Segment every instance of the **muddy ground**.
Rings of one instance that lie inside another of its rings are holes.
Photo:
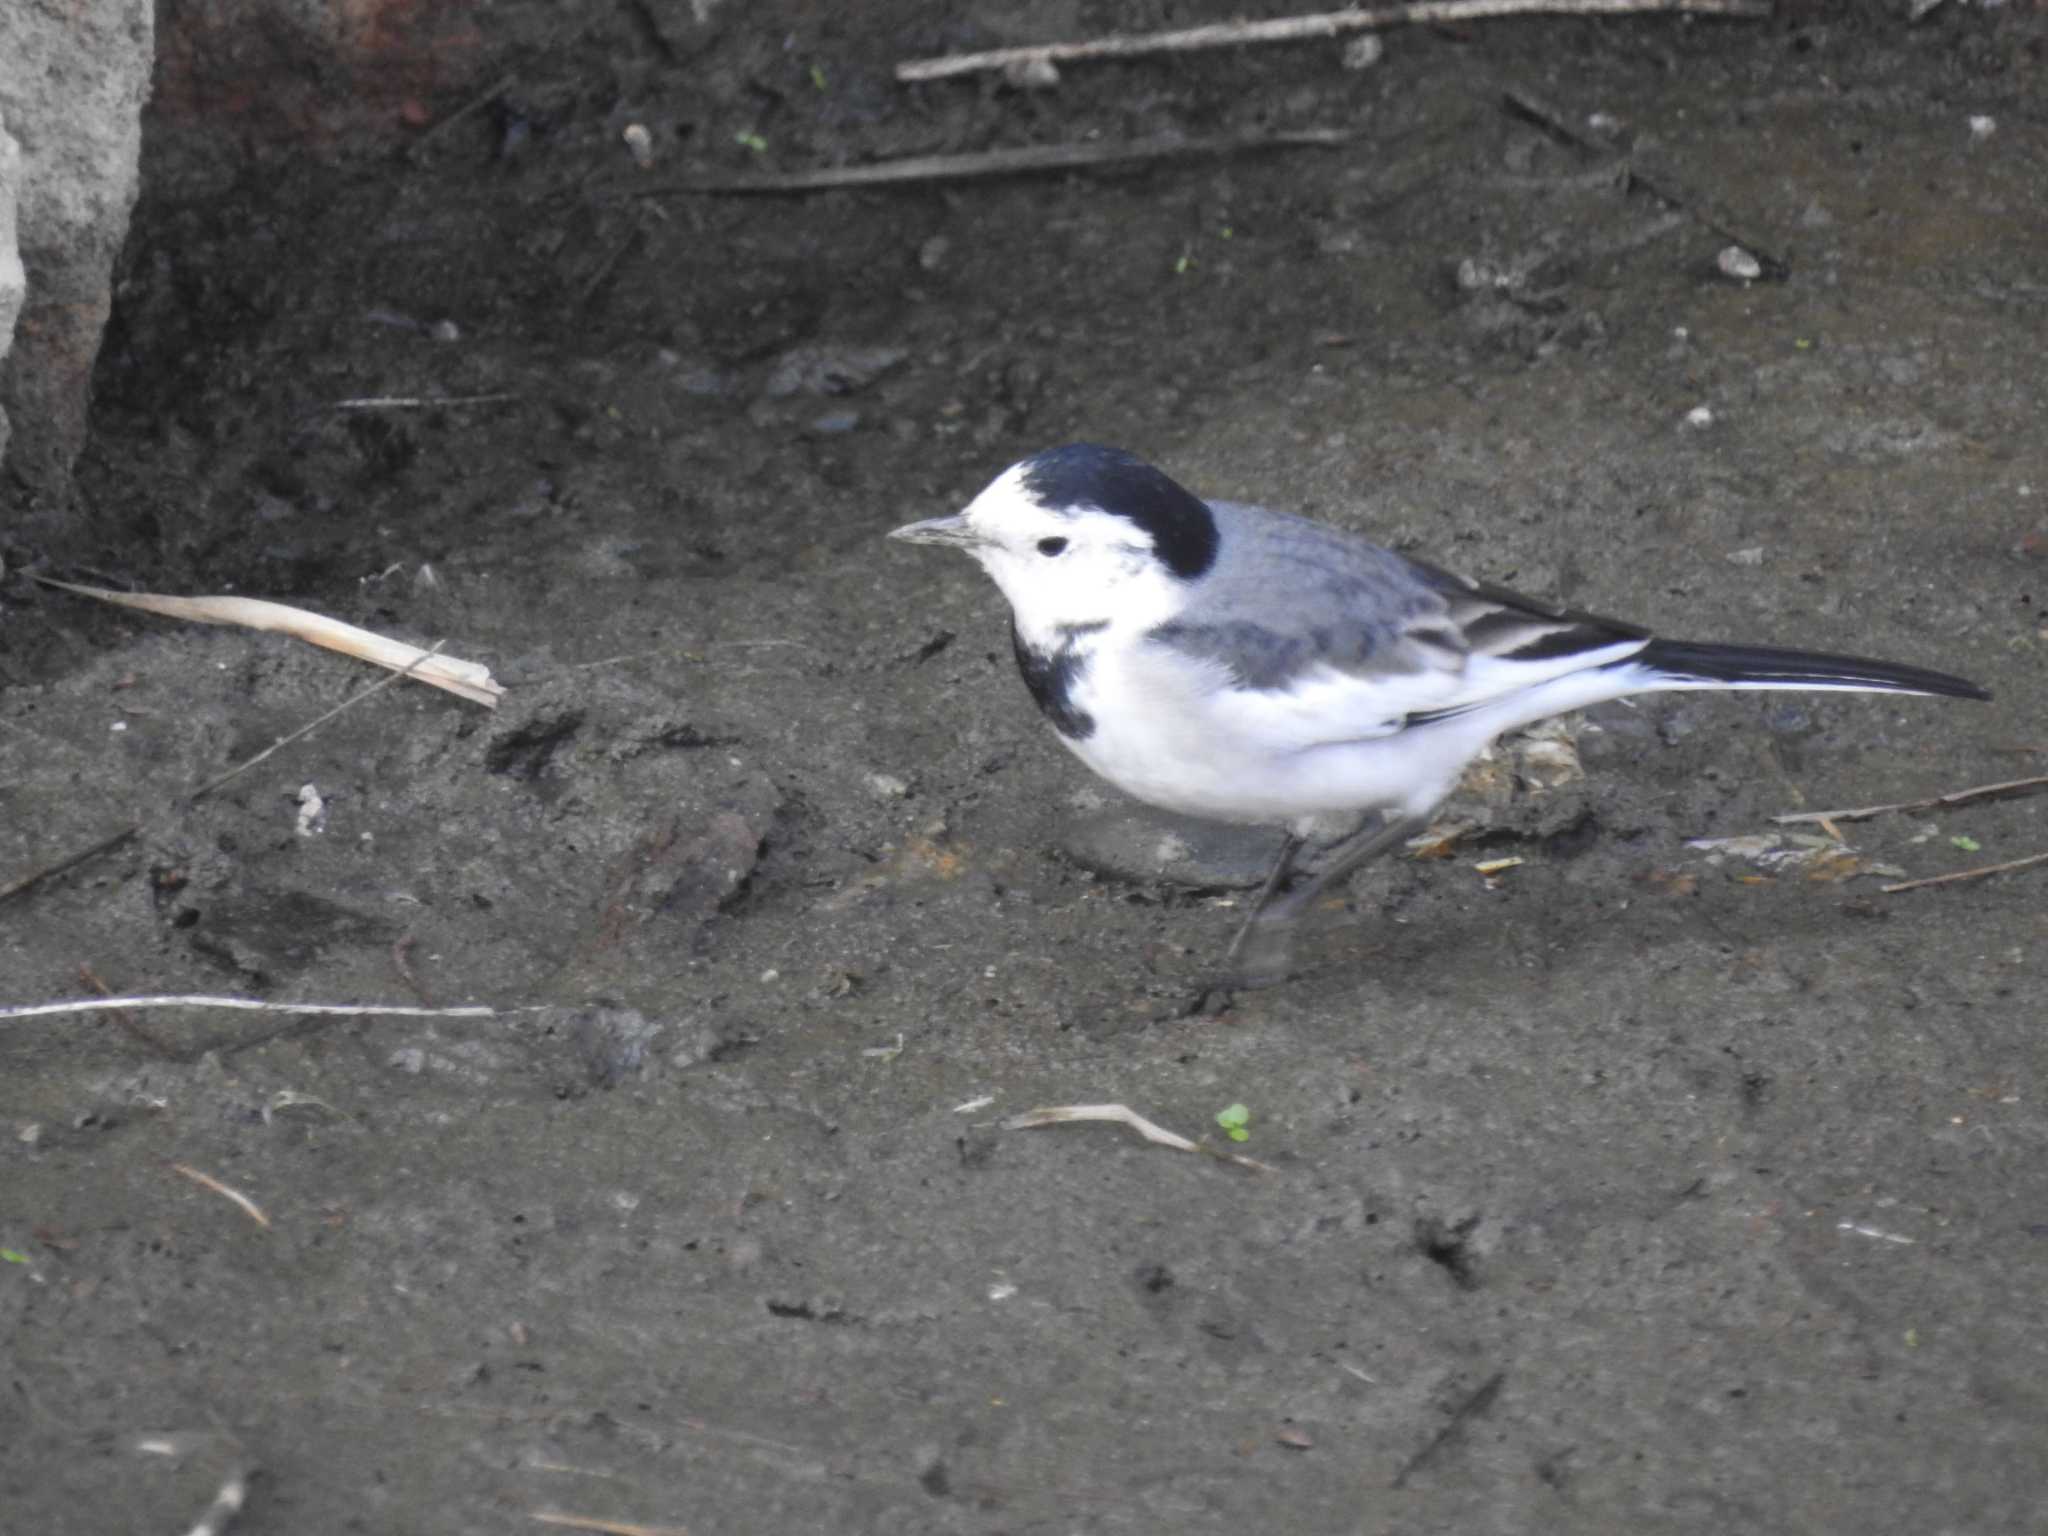
[[[1359,72],[1324,44],[1069,69],[1058,92],[891,82],[899,56],[1221,15],[1229,6],[739,8],[685,47],[633,11],[501,7],[483,26],[511,84],[416,147],[251,148],[154,123],[77,518],[16,527],[0,642],[0,884],[137,823],[136,838],[0,905],[4,1001],[147,992],[528,1009],[488,1020],[154,1012],[0,1022],[0,1525],[20,1532],[182,1530],[237,1459],[256,1466],[239,1532],[504,1532],[543,1512],[693,1531],[2015,1532],[2035,1525],[2048,1479],[2048,1001],[2041,871],[1892,895],[1880,885],[2041,851],[2040,801],[1987,802],[1840,824],[1851,850],[1697,850],[1790,810],[1869,805],[2041,773],[2048,581],[2045,17],[1952,2],[1919,27],[1846,3],[1755,23],[1536,21],[1399,33]],[[955,506],[1014,456],[1076,436],[1124,443],[1208,493],[1279,501],[1496,580],[1689,635],[1861,651],[1969,674],[1997,701],[1677,695],[1594,711],[1542,771],[1507,753],[1446,814],[1472,828],[1447,856],[1370,869],[1316,928],[1299,981],[1232,1000],[1206,990],[1263,846],[1169,839],[1063,754],[1013,676],[999,598],[967,562],[879,537]],[[276,638],[116,613],[21,581],[29,561],[90,580],[290,600],[488,662],[510,691],[495,713],[412,684],[389,688],[195,804],[182,795],[361,688],[365,668]],[[1354,143],[1081,174],[787,198],[635,197],[653,181],[1009,145],[1318,126],[1356,129]],[[1216,1112],[1242,1102],[1264,1174],[1144,1145],[1116,1127],[1002,1131],[1031,1105],[1111,1100],[1221,1145]],[[1716,271],[1732,236],[1782,265],[1745,284]],[[444,408],[337,409],[344,399],[507,396]],[[181,1459],[136,1454],[143,1432],[187,1434]],[[637,171],[619,136],[646,123],[657,163]],[[173,1164],[242,1190],[268,1229]]]

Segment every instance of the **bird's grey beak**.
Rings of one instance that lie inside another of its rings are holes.
[[[913,523],[893,530],[886,537],[912,543],[942,545],[963,548],[970,548],[981,541],[968,525],[964,513]]]

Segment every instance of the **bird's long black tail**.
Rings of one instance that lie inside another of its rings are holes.
[[[1654,640],[1621,665],[1641,667],[1655,674],[1663,687],[1885,691],[1985,700],[1991,697],[1987,690],[1962,678],[1940,672],[1859,657],[1761,647]]]

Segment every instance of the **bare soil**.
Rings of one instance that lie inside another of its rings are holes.
[[[11,536],[0,632],[0,884],[138,823],[135,839],[0,904],[0,1001],[159,992],[533,1009],[483,1021],[156,1011],[0,1021],[0,1527],[30,1533],[185,1529],[238,1457],[256,1468],[238,1533],[536,1530],[535,1511],[697,1532],[2015,1532],[2038,1527],[2048,1476],[2048,920],[2043,871],[1887,896],[1880,884],[2048,849],[2037,799],[1842,823],[1854,852],[1780,864],[1686,841],[1765,833],[1772,813],[1895,801],[2046,771],[2048,113],[2039,7],[1794,5],[1772,22],[1538,20],[1399,32],[1363,71],[1325,44],[1071,67],[1057,91],[893,83],[894,61],[949,48],[1216,19],[1223,6],[730,6],[688,47],[633,8],[493,7],[484,30],[510,84],[421,143],[290,153],[154,124],[77,516],[62,533]],[[1286,504],[1491,579],[1691,636],[1852,650],[1977,677],[1997,701],[1670,696],[1574,725],[1581,779],[1499,762],[1453,812],[1475,828],[1447,857],[1370,869],[1317,928],[1299,981],[1233,1000],[1206,986],[1262,849],[1164,831],[1066,758],[1013,675],[1000,598],[966,562],[882,542],[888,527],[955,507],[1014,456],[1077,437],[1122,443],[1206,493]],[[365,669],[281,639],[122,614],[21,580],[25,562],[88,579],[288,600],[489,662],[510,691],[495,713],[404,683],[194,804],[184,794],[362,687]],[[1352,143],[1101,171],[780,198],[639,195],[660,180],[1022,144],[1350,128]],[[1265,1175],[1145,1145],[1117,1128],[999,1129],[1034,1104],[1114,1101],[1221,1145],[1216,1112],[1241,1102]],[[1742,283],[1716,266],[1736,240],[1783,265]],[[194,1435],[180,1459],[135,1454],[148,1432]],[[268,1228],[174,1164],[244,1192]],[[434,408],[341,401],[493,396]]]

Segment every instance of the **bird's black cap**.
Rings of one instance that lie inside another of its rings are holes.
[[[1192,581],[1212,567],[1218,553],[1218,529],[1206,503],[1156,468],[1119,449],[1091,443],[1075,443],[1042,451],[1022,462],[1022,486],[1044,506],[1061,509],[1088,506],[1126,519],[1151,536],[1155,553],[1176,577]]]

